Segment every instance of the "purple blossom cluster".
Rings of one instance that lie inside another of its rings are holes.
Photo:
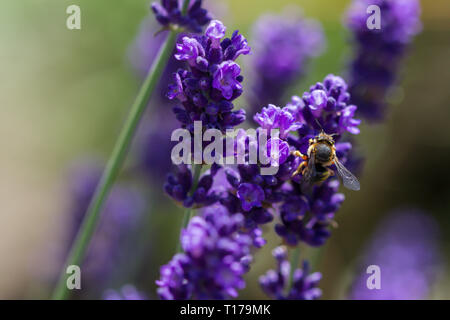
[[[242,213],[246,218],[246,227],[250,230],[255,230],[262,224],[272,221],[275,215],[279,215],[281,221],[276,224],[276,231],[289,245],[297,245],[300,240],[312,246],[321,246],[330,235],[329,227],[333,224],[333,217],[344,200],[344,194],[338,193],[339,181],[335,178],[331,178],[313,188],[311,193],[307,193],[302,190],[302,176],[291,177],[302,160],[291,153],[297,149],[306,154],[310,139],[315,137],[323,129],[326,133],[335,135],[337,155],[344,165],[348,160],[352,146],[350,142],[342,140],[346,133],[358,134],[360,121],[354,118],[356,106],[347,104],[350,98],[345,81],[338,76],[328,75],[323,82],[314,85],[301,97],[293,97],[292,102],[282,109],[271,104],[255,115],[254,120],[260,125],[259,129],[279,129],[279,171],[273,175],[262,175],[260,171],[262,164],[238,164],[236,170],[227,167],[225,171],[229,187],[226,193],[222,193],[220,202],[232,213]]]
[[[261,276],[259,280],[262,289],[271,298],[279,300],[312,300],[319,299],[323,293],[317,286],[322,277],[321,273],[317,272],[310,274],[309,271],[309,266],[306,260],[303,264],[303,269],[296,269],[294,272],[291,286],[288,289],[291,270],[291,265],[287,258],[288,256],[286,247],[281,246],[274,249],[272,253],[277,262],[277,270],[269,270],[266,274]]]
[[[243,215],[238,214],[232,215],[223,207],[219,205],[214,205],[203,210],[202,215],[193,217],[186,229],[183,230],[180,239],[184,253],[176,254],[169,263],[161,267],[161,277],[157,282],[159,296],[163,299],[171,300],[202,299],[224,299],[237,296],[239,290],[245,287],[243,276],[249,269],[251,258],[250,254],[251,238],[247,235],[238,232],[244,221]]]
[[[181,105],[174,108],[176,118],[181,122],[181,126],[193,133],[194,129],[194,121],[201,121],[203,128],[214,128],[224,131],[240,124],[245,120],[245,111],[241,109],[233,112],[233,100],[241,95],[243,78],[240,74],[240,66],[234,61],[242,54],[250,54],[250,49],[245,38],[236,31],[233,33],[232,37],[224,39],[226,28],[220,21],[214,20],[206,27],[205,35],[199,36],[183,37],[176,47],[175,58],[181,61],[187,61],[190,70],[180,69],[174,74],[175,83],[169,86],[168,98],[172,99],[177,98]],[[203,176],[194,190],[190,191],[193,187],[192,178],[192,168],[185,165],[177,167],[177,173],[169,175],[164,186],[166,193],[186,207],[197,207],[209,205],[218,200],[211,187],[213,178],[218,169],[216,165],[212,167],[209,174]]]
[[[207,24],[211,19],[209,12],[202,7],[202,0],[187,0],[189,2],[186,14],[183,14],[182,10],[183,2],[186,0],[161,0],[161,3],[157,2],[152,2],[151,8],[155,15],[157,21],[164,27],[175,26],[183,27],[192,32],[201,32],[203,26]]]
[[[125,185],[116,185],[107,201],[102,213],[100,223],[87,251],[87,254],[82,266],[83,274],[83,286],[93,289],[104,284],[116,269],[120,262],[126,258],[127,250],[127,241],[132,233],[138,226],[138,222],[142,212],[144,201],[139,192]],[[81,224],[100,177],[102,167],[91,161],[80,162],[72,171],[70,176],[72,200],[69,222],[70,228],[68,234],[66,254],[69,247],[73,242]]]
[[[300,97],[294,97],[284,109],[270,104],[255,115],[254,120],[259,126],[256,131],[258,137],[266,130],[279,129],[279,137],[268,136],[269,145],[260,146],[240,128],[235,143],[235,151],[242,147],[247,150],[256,143],[256,149],[266,148],[268,158],[276,158],[279,164],[277,172],[272,175],[261,175],[261,169],[270,165],[262,162],[250,165],[249,154],[244,155],[244,163],[236,166],[223,168],[215,164],[198,179],[194,178],[193,167],[180,165],[175,173],[169,175],[164,187],[166,192],[185,207],[203,208],[201,214],[193,218],[181,234],[182,253],[176,254],[170,262],[161,268],[161,277],[157,282],[159,296],[163,299],[223,299],[237,296],[237,291],[245,286],[243,276],[249,269],[252,258],[249,249],[262,247],[265,243],[261,227],[277,218],[276,231],[289,245],[296,245],[301,241],[313,246],[322,245],[330,235],[329,227],[344,198],[338,191],[339,181],[333,178],[313,187],[311,194],[302,190],[302,176],[291,177],[303,159],[293,156],[293,151],[299,150],[305,154],[311,138],[315,137],[322,129],[328,134],[335,134],[337,153],[342,163],[348,162],[352,145],[348,140],[343,142],[346,133],[358,134],[360,121],[353,118],[357,107],[349,104],[350,95],[345,81],[339,77],[330,74],[322,82],[314,85]],[[178,100],[180,105],[173,109],[181,126],[194,133],[194,121],[201,121],[204,129],[214,128],[223,132],[240,124],[245,120],[245,112],[241,110],[234,111],[233,101],[243,93],[241,68],[235,61],[239,56],[249,54],[250,49],[245,38],[236,31],[229,38],[225,38],[225,27],[220,21],[212,20],[203,35],[184,36],[176,45],[175,59],[187,62],[188,69],[180,69],[173,75],[174,81],[169,87],[168,98]],[[260,49],[262,54],[276,50],[284,54],[296,50],[293,56],[280,57],[280,61],[273,61],[265,68],[262,60],[269,60],[270,53],[259,62],[262,69],[260,76],[274,77],[263,84],[270,86],[271,81],[278,85],[281,79],[292,82],[301,74],[304,60],[317,54],[322,43],[322,36],[319,28],[302,20],[282,24],[283,31],[269,33],[268,45]],[[282,299],[312,299],[320,297],[320,290],[316,288],[320,274],[309,274],[307,265],[294,272],[294,281],[287,296],[281,294],[287,283],[283,267],[287,264],[285,249],[279,249],[276,256],[279,262],[279,277],[272,277],[274,270],[262,277],[261,283],[264,289],[270,296]],[[290,32],[291,43],[279,34]],[[278,142],[278,148],[273,150],[270,142]]]
[[[340,77],[333,75],[327,75],[322,83],[317,83],[310,88],[309,92],[305,92],[302,97],[293,97],[291,102],[284,108],[291,113],[294,120],[300,123],[296,136],[292,135],[285,137],[292,148],[306,155],[309,144],[309,139],[314,138],[321,130],[334,135],[337,156],[341,162],[345,163],[349,160],[349,156],[352,146],[349,140],[345,141],[345,133],[358,134],[360,121],[354,118],[357,107],[353,105],[348,105],[350,98],[345,81]],[[280,210],[281,223],[276,225],[276,232],[284,238],[286,242],[295,246],[299,241],[303,241],[312,246],[322,245],[330,235],[329,228],[333,223],[333,219],[335,214],[344,200],[344,194],[338,193],[339,181],[335,178],[329,178],[321,184],[314,187],[311,193],[302,192],[301,183],[303,178],[300,174],[293,179],[289,191],[285,193],[285,201]],[[264,122],[264,118],[257,121]]]
[[[413,38],[421,30],[420,13],[420,5],[418,0],[354,0],[347,12],[347,24],[352,33],[354,49],[354,56],[349,67],[349,76],[350,91],[352,95],[352,102],[359,106],[358,112],[369,120],[377,121],[382,120],[386,111],[386,96],[393,87],[400,65]],[[370,5],[376,5],[380,8],[381,20],[381,29],[368,29],[367,22],[369,15],[365,12]]]
[[[439,253],[438,241],[440,232],[437,223],[431,215],[418,209],[401,209],[393,212],[377,227],[371,241],[366,248],[365,254],[362,258],[360,266],[361,273],[354,281],[350,295],[351,299],[372,300],[397,300],[426,299],[429,295],[442,265],[442,258]],[[365,268],[370,265],[377,265],[381,271],[381,288],[376,290],[370,290],[367,286],[368,275]]]
[[[354,118],[356,106],[348,104],[350,98],[345,81],[340,76],[328,75],[323,82],[317,83],[300,97],[294,97],[284,109],[270,104],[253,118],[259,125],[257,135],[262,134],[262,129],[279,129],[278,141],[278,154],[274,155],[269,146],[267,150],[268,157],[276,157],[279,161],[278,173],[271,175],[262,175],[260,169],[268,165],[263,163],[253,164],[245,162],[234,167],[221,168],[215,165],[205,175],[208,179],[206,184],[200,179],[199,183],[204,189],[203,195],[212,195],[208,204],[204,203],[205,209],[202,217],[194,217],[182,236],[182,242],[185,253],[176,255],[171,262],[161,269],[161,278],[158,282],[160,296],[166,299],[187,299],[195,296],[202,298],[225,298],[225,288],[217,289],[217,272],[209,274],[213,269],[228,273],[227,282],[220,284],[236,289],[243,287],[242,275],[251,260],[248,249],[252,246],[258,248],[265,244],[260,227],[278,217],[279,221],[275,227],[277,234],[281,236],[287,244],[295,246],[301,241],[313,246],[321,246],[330,235],[329,229],[333,222],[334,216],[344,199],[343,194],[338,193],[339,181],[335,178],[331,178],[313,187],[310,193],[303,192],[301,174],[292,179],[292,175],[302,160],[293,155],[293,151],[298,150],[305,154],[310,140],[323,130],[327,133],[335,135],[337,154],[342,163],[346,163],[350,158],[351,143],[344,140],[347,133],[358,134],[360,121]],[[270,291],[274,280],[267,275],[264,279],[265,289],[269,294],[280,298],[305,299],[318,297],[320,292],[314,289],[318,279],[316,274],[307,277],[308,269],[306,265],[303,271],[297,269],[293,287],[288,297],[281,296],[281,291]],[[197,202],[194,196],[188,196],[192,185],[191,169],[184,165],[177,175],[171,177],[166,185],[167,192],[187,207]],[[239,219],[239,227],[235,224],[225,232],[227,239],[219,242],[225,246],[219,250],[215,245],[211,244],[212,252],[203,249],[212,237],[217,241],[215,229],[221,220],[230,222]],[[236,145],[243,144],[248,153],[249,146],[255,142],[243,130],[239,130]],[[229,238],[246,239],[245,252],[235,251],[239,247]],[[230,249],[234,258],[218,259],[216,255],[224,248]],[[214,284],[215,290],[209,291],[203,279],[208,279],[207,284]],[[201,275],[201,279],[188,274],[194,264],[193,275]],[[218,265],[208,266],[209,259]],[[226,259],[234,264],[223,264]]]
[[[211,205],[218,201],[220,195],[212,188],[214,176],[220,168],[220,166],[214,164],[211,168],[200,177],[198,182],[194,189],[193,183],[192,168],[184,164],[182,164],[176,167],[176,173],[169,173],[164,187],[165,192],[175,200],[183,205],[184,207],[189,208],[195,205],[195,207],[201,207]]]
[[[174,108],[175,116],[181,123],[183,127],[193,132],[193,121],[202,121],[204,128],[215,128],[223,131],[241,124],[245,119],[245,110],[233,111],[233,100],[242,94],[242,83],[241,67],[234,61],[241,55],[250,54],[250,49],[245,38],[235,30],[231,38],[224,38],[226,29],[222,22],[214,19],[206,29],[205,35],[199,36],[185,36],[177,43],[175,58],[181,61],[187,61],[190,70],[180,69],[174,74],[174,83],[170,85],[168,95],[169,99],[177,98],[182,105]]]
[[[261,107],[269,103],[280,104],[288,89],[300,79],[306,70],[306,63],[312,58],[317,56],[321,53],[324,46],[324,37],[322,29],[318,21],[310,19],[306,19],[299,15],[293,15],[288,13],[279,15],[265,15],[258,19],[253,28],[252,37],[253,44],[252,74],[252,91],[249,96],[253,113],[259,111]]]

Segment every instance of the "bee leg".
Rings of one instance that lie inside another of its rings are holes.
[[[293,177],[299,174],[300,173],[304,174],[303,173],[303,170],[306,168],[307,164],[306,160],[305,162],[304,160],[298,167],[294,173],[292,174],[292,178]]]
[[[327,169],[329,176],[328,174],[327,178],[330,176],[334,176],[335,174],[335,173],[332,169],[328,168]]]
[[[302,154],[301,152],[297,150],[298,151],[295,151],[294,150],[293,155],[297,157],[301,157],[302,159],[306,161],[308,157],[307,156]]]

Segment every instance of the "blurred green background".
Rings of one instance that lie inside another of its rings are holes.
[[[63,0],[5,0],[0,2],[0,143],[1,147],[0,172],[0,298],[46,298],[47,291],[35,290],[36,274],[47,244],[61,242],[62,224],[69,197],[66,191],[68,166],[78,157],[91,154],[107,157],[140,84],[127,61],[127,51],[136,36],[141,22],[149,13],[149,0],[114,1],[104,0],[67,1]],[[425,209],[438,219],[444,235],[442,246],[444,254],[449,249],[450,211],[450,126],[450,2],[446,0],[422,1],[423,31],[415,40],[402,72],[400,96],[392,103],[388,120],[381,125],[371,126],[364,125],[358,138],[366,163],[361,181],[363,188],[359,193],[347,194],[347,199],[337,215],[338,228],[334,231],[324,251],[318,269],[325,275],[321,285],[325,298],[345,298],[355,260],[377,222],[390,210],[406,204]],[[246,36],[257,17],[266,12],[280,13],[288,4],[302,7],[305,16],[318,19],[323,24],[327,43],[325,53],[313,61],[306,76],[291,93],[300,95],[303,89],[330,73],[341,74],[350,50],[347,34],[342,24],[343,14],[350,1],[324,0],[279,0],[205,0],[220,3],[222,14],[217,16],[231,29],[239,29]],[[146,283],[153,289],[160,265],[167,262],[173,254],[182,212],[170,204],[162,209],[149,208],[150,221],[149,238],[153,240],[152,264],[146,271]],[[242,298],[264,298],[257,284],[257,277],[274,265],[269,251],[280,242],[274,236],[265,248],[256,254],[256,264],[247,278],[247,287],[242,294]],[[66,8],[71,4],[80,5],[82,14],[82,30],[66,29]],[[433,297],[450,298],[450,273],[446,271],[433,293]],[[246,100],[240,98],[235,105],[242,107]],[[164,197],[160,191],[154,190],[153,197]],[[303,250],[304,255],[314,255],[313,250]]]

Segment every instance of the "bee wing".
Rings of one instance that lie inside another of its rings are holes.
[[[302,191],[305,192],[309,190],[313,184],[314,177],[316,176],[315,160],[315,156],[314,152],[311,152],[311,154],[308,160],[308,165],[302,178]]]
[[[349,171],[342,165],[336,157],[334,162],[336,166],[338,174],[342,178],[343,184],[348,189],[357,191],[360,190],[360,184],[357,178]]]

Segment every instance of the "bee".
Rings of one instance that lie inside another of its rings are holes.
[[[302,157],[303,161],[298,167],[291,177],[293,177],[301,173],[303,177],[304,187],[310,188],[313,184],[323,182],[329,177],[334,175],[334,171],[328,167],[334,164],[338,174],[342,180],[345,187],[351,190],[360,190],[360,184],[357,178],[341,164],[336,155],[335,143],[332,135],[328,135],[323,131],[313,139],[309,139],[309,147],[306,155],[303,155],[300,151],[295,151],[293,154],[298,157]]]

